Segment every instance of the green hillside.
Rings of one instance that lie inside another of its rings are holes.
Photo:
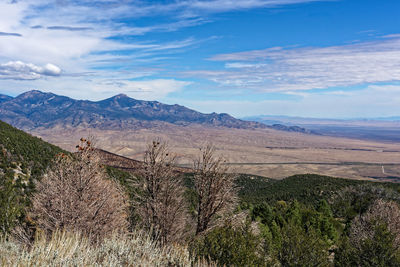
[[[0,211],[0,232],[7,232],[10,228],[24,217],[25,206],[29,205],[29,196],[32,192],[34,188],[34,181],[40,177],[58,153],[63,152],[61,148],[50,144],[40,139],[15,128],[4,122],[0,121]]]
[[[1,162],[0,168],[5,171],[7,177],[13,174],[19,173],[25,176],[35,179],[39,177],[58,153],[63,152],[61,148],[50,144],[40,139],[15,128],[4,122],[0,121],[0,136]]]
[[[359,186],[376,187],[382,187],[395,190],[393,191],[400,191],[400,184],[392,183],[385,183],[365,181],[338,178],[313,174],[294,175],[281,180],[276,180],[258,176],[246,175],[243,174],[238,177],[237,183],[240,188],[239,195],[242,203],[251,204],[258,204],[264,202],[272,203],[280,200],[289,201],[296,200],[306,204],[315,206],[322,199],[330,199],[338,192],[346,188]]]

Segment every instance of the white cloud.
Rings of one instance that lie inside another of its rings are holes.
[[[84,72],[93,67],[93,63],[102,66],[100,60],[106,54],[117,59],[123,55],[126,60],[140,57],[149,59],[156,58],[160,59],[164,55],[199,42],[193,38],[159,43],[154,41],[140,42],[133,41],[129,42],[108,37],[141,34],[154,31],[173,31],[183,27],[193,26],[206,22],[202,19],[187,19],[164,24],[144,26],[140,27],[116,22],[119,18],[128,17],[134,17],[135,13],[130,13],[131,10],[147,10],[147,6],[138,6],[135,2],[103,1],[99,2],[73,1],[25,0],[27,1],[9,1],[0,3],[0,62],[15,61],[32,62],[38,66],[50,61],[57,65],[62,67],[65,72]],[[154,16],[156,14],[152,13],[148,15]]]
[[[257,68],[265,67],[268,65],[266,64],[261,64],[247,63],[236,62],[232,63],[227,63],[225,64],[225,68],[241,69],[248,68],[252,68],[250,69]]]
[[[68,86],[63,89],[69,90],[80,82],[88,88],[103,87],[102,81],[114,81],[118,84],[125,84],[125,89],[135,85],[129,79],[157,74],[162,69],[156,67],[151,71],[137,71],[124,66],[135,64],[141,66],[164,61],[175,54],[207,40],[198,40],[191,38],[166,42],[146,41],[138,41],[132,36],[155,32],[169,32],[210,22],[207,14],[254,8],[272,8],[277,6],[311,2],[315,0],[216,0],[148,1],[89,0],[70,1],[31,0],[16,1],[0,1],[0,62],[10,62],[1,65],[0,79],[39,80],[33,84],[24,84],[28,88],[45,86],[51,90],[61,90],[61,85]],[[130,19],[144,17],[165,16],[165,22],[160,24],[150,23],[136,26]],[[165,80],[174,81],[176,79],[156,80],[152,86],[163,84],[168,88],[173,86]],[[44,76],[58,76],[57,81],[42,81]],[[130,37],[130,41],[111,37],[116,36]],[[158,91],[167,92],[172,90],[157,88]],[[66,76],[81,76],[75,80]],[[22,82],[18,86],[14,83],[15,89],[21,88]],[[129,18],[129,23],[122,22],[125,18]],[[123,90],[119,87],[109,87],[114,89]],[[181,88],[180,83],[175,87]],[[49,61],[53,65],[47,65]]]
[[[179,81],[172,79],[155,79],[151,81],[132,81],[132,79],[144,77],[156,74],[162,69],[156,66],[149,69],[149,64],[167,59],[176,51],[180,51],[205,40],[197,40],[191,37],[181,40],[172,40],[167,42],[147,41],[138,42],[134,40],[127,42],[122,39],[108,38],[117,35],[139,35],[155,31],[173,31],[183,27],[189,27],[206,22],[200,18],[179,20],[164,24],[139,27],[116,22],[119,18],[135,16],[135,12],[147,9],[143,6],[135,8],[136,3],[113,1],[96,2],[90,1],[73,1],[26,0],[0,2],[0,79],[7,79],[6,83],[2,82],[1,93],[9,93],[13,95],[33,88],[41,90],[47,90],[71,96],[93,99],[99,99],[118,93],[125,93],[139,98],[158,99],[173,91],[180,90],[189,82]],[[47,78],[51,76],[57,76],[57,80]],[[10,82],[11,78],[17,82]],[[137,10],[131,14],[132,9]],[[150,15],[155,16],[153,11]]]
[[[11,3],[7,1],[1,1],[0,4],[0,19],[1,31],[8,32],[15,32],[16,26],[23,18],[24,17],[24,13],[28,6],[26,2],[19,1],[15,3]]]
[[[280,47],[227,54],[216,55],[210,60],[226,62],[224,70],[212,71],[207,70],[187,72],[188,75],[199,76],[209,79],[223,86],[238,86],[261,91],[283,91],[304,90],[375,83],[400,81],[400,38],[381,39],[373,42],[364,42],[342,46],[293,48],[284,49]]]
[[[177,14],[185,14],[189,12],[223,12],[232,10],[265,7],[270,7],[316,1],[314,0],[240,0],[174,1],[161,3],[153,1],[118,1],[114,0],[102,1],[61,1],[39,0],[0,2],[0,23],[2,32],[20,34],[23,38],[9,38],[5,41],[0,40],[0,61],[18,60],[40,64],[50,61],[62,67],[66,72],[75,67],[85,68],[84,63],[80,59],[85,56],[85,60],[95,59],[97,54],[101,52],[135,49],[147,49],[153,45],[152,52],[146,54],[147,58],[158,57],[168,51],[179,49],[181,45],[176,46],[172,45],[186,40],[167,43],[138,43],[133,41],[128,44],[120,40],[107,38],[116,35],[141,35],[149,32],[160,31],[175,31],[184,27],[190,27],[209,22],[209,19],[200,17],[184,19]],[[138,18],[142,16],[157,16],[159,15],[168,16],[171,21],[167,23],[137,26],[132,23],[128,25],[118,20],[125,18]],[[191,41],[189,46],[196,42]]]
[[[61,69],[59,67],[49,63],[42,68],[42,74],[52,76],[57,76],[61,74]]]
[[[42,67],[35,65],[31,63],[26,63],[19,61],[11,61],[0,65],[0,79],[4,79],[27,80],[33,80],[38,79],[44,76],[59,76],[61,73],[61,69],[55,65],[49,63]]]

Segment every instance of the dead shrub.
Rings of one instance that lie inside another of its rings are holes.
[[[127,196],[116,182],[107,178],[105,170],[101,164],[96,150],[92,148],[91,141],[85,139],[81,139],[81,143],[77,147],[79,151],[72,156],[63,154],[59,155],[54,166],[50,167],[37,185],[37,190],[32,199],[32,206],[30,215],[35,223],[37,229],[49,235],[57,229],[64,229],[70,231],[78,231],[85,235],[92,237],[92,240],[101,239],[106,236],[108,236],[113,232],[125,232],[128,226],[127,214],[128,203]]]
[[[194,187],[197,197],[197,218],[196,235],[209,229],[211,221],[219,214],[226,212],[232,211],[237,202],[237,189],[235,186],[236,175],[229,173],[229,168],[223,157],[215,155],[216,150],[214,146],[210,144],[208,144],[202,148],[201,148],[199,157],[194,162]]]
[[[139,184],[143,191],[143,197],[138,201],[136,209],[139,215],[142,218],[142,222],[145,227],[154,231],[154,236],[158,238],[162,244],[179,241],[184,233],[187,217],[187,205],[184,198],[184,188],[181,175],[175,171],[175,156],[169,150],[167,144],[158,140],[148,144],[145,154],[143,169],[139,171],[141,178]]]

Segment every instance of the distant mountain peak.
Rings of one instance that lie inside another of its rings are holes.
[[[125,93],[121,93],[116,95],[115,94],[114,98],[129,98],[128,95],[124,94]]]
[[[14,98],[18,100],[31,99],[44,99],[52,97],[57,95],[50,93],[44,92],[37,90],[32,90],[25,92],[21,94],[16,97]]]
[[[22,93],[16,97],[24,96],[28,96],[43,95],[52,94],[50,93],[46,93],[39,90],[34,89],[23,93]]]
[[[119,93],[121,94],[118,94],[114,96],[113,96],[110,98],[108,99],[117,99],[115,100],[120,99],[133,99],[131,98],[127,95],[123,93]]]

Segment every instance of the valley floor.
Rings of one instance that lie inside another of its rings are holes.
[[[200,146],[206,142],[211,142],[215,144],[219,152],[225,156],[232,166],[232,171],[236,172],[254,174],[279,179],[295,174],[304,173],[315,173],[325,175],[348,178],[387,181],[400,181],[400,143],[392,143],[295,133],[264,129],[250,130],[223,128],[211,128],[200,126],[169,126],[164,127],[136,130],[119,131],[77,128],[70,128],[36,129],[31,133],[72,152],[80,137],[91,135],[96,137],[98,147],[111,152],[137,160],[142,160],[145,144],[159,137],[168,142],[173,151],[178,154],[178,163],[185,167],[190,165]]]

